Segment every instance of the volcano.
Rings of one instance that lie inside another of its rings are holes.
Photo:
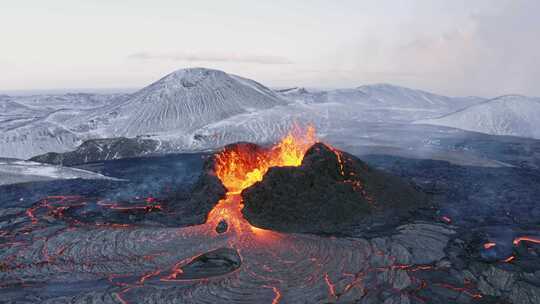
[[[391,222],[397,223],[405,218],[417,208],[427,206],[428,201],[426,195],[416,189],[410,184],[396,177],[370,167],[358,158],[322,143],[316,143],[306,153],[300,166],[296,167],[272,167],[261,181],[243,191],[244,205],[243,214],[249,222],[258,227],[285,232],[324,233],[338,233],[353,225],[371,226],[374,222],[381,222],[387,225]],[[373,218],[387,217],[381,221],[373,221]]]
[[[235,227],[254,227],[283,232],[326,234],[340,234],[352,227],[373,230],[375,223],[382,223],[386,226],[403,222],[413,211],[429,206],[428,197],[411,184],[399,178],[370,167],[366,163],[352,155],[316,140],[314,129],[309,128],[303,133],[297,130],[272,147],[265,147],[250,143],[239,143],[228,145],[219,153],[210,158],[205,166],[207,168],[197,184],[196,193],[206,193],[195,197],[221,197],[220,201],[209,214],[207,221],[223,225],[223,220]],[[208,199],[201,199],[197,208],[207,210],[210,203]]]

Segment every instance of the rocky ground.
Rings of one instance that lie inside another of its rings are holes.
[[[57,165],[70,166],[78,165],[93,162],[107,160],[137,157],[146,155],[156,151],[160,147],[160,142],[142,137],[130,138],[119,137],[121,138],[95,139],[85,141],[73,151],[61,153],[51,152],[32,157],[30,160],[37,162]]]
[[[211,209],[224,192],[208,172],[204,155],[180,155],[161,158],[146,158],[87,164],[84,168],[130,181],[59,181],[0,186],[0,287],[3,303],[346,303],[540,303],[540,235],[539,208],[536,199],[540,194],[540,171],[530,167],[478,167],[453,165],[443,161],[409,159],[384,155],[371,155],[363,158],[372,171],[398,176],[409,185],[414,185],[410,193],[431,197],[427,208],[409,209],[405,218],[376,217],[369,229],[353,220],[338,233],[327,231],[317,234],[296,233],[294,224],[281,232],[252,228],[240,233],[234,231],[226,224],[204,224],[204,206]],[[275,171],[278,176],[305,174],[301,169],[293,172]],[[284,188],[277,198],[292,197],[289,188]],[[395,194],[390,198],[407,202],[411,195],[402,198]],[[269,180],[255,186],[262,192]],[[293,180],[287,187],[297,187],[299,180]],[[250,205],[248,190],[246,205]],[[339,181],[339,170],[334,177]]]

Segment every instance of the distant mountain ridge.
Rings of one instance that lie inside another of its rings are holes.
[[[486,99],[478,97],[450,97],[388,84],[365,85],[349,89],[322,90],[297,87],[286,89],[272,90],[255,81],[217,70],[201,68],[189,68],[175,71],[136,92],[128,94],[74,94],[31,96],[0,96],[0,157],[28,158],[52,152],[45,158],[56,163],[70,162],[74,159],[93,159],[135,156],[120,146],[127,141],[136,154],[195,151],[213,149],[238,141],[251,141],[257,143],[269,143],[282,136],[296,123],[316,125],[322,134],[343,129],[345,121],[350,126],[365,124],[409,124],[413,122],[435,123],[435,119],[477,105],[485,103]],[[515,133],[525,132],[520,136],[537,136],[527,130],[531,128],[520,125]],[[132,141],[140,137],[152,142]],[[55,153],[76,152],[63,156]],[[526,121],[535,119],[528,116],[523,116]],[[366,134],[365,139],[376,138]]]
[[[445,112],[453,111],[484,101],[485,98],[470,96],[472,97],[449,97],[436,94],[421,90],[417,90],[390,84],[381,83],[381,84],[364,85],[350,89],[337,89],[321,91],[311,91],[304,88],[295,87],[288,89],[282,89],[277,92],[285,98],[293,100],[313,103],[336,102],[357,102],[372,107],[387,107],[409,109],[434,110],[442,110]]]
[[[466,108],[459,111],[436,118],[416,121],[417,124],[426,124],[450,127],[494,135],[505,135],[536,138],[540,140],[540,98],[522,96],[520,95],[504,95]]]
[[[20,103],[13,101],[11,101],[9,96],[0,96],[0,112],[5,114],[9,113],[13,114],[22,110],[28,110],[30,109],[26,106]]]

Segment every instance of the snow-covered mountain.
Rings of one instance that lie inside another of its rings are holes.
[[[357,90],[365,94],[368,98],[374,102],[374,105],[379,106],[416,109],[428,109],[445,110],[450,109],[457,110],[484,101],[485,99],[478,97],[449,97],[435,94],[421,90],[417,90],[389,84],[376,84],[372,85],[366,85],[358,87]]]
[[[450,97],[388,84],[364,85],[353,89],[337,89],[324,91],[299,88],[282,89],[277,92],[283,97],[291,101],[300,102],[318,107],[326,111],[335,113],[340,112],[347,116],[354,114],[356,120],[376,122],[410,122],[415,120],[436,117],[485,101],[485,99],[478,97]]]
[[[284,100],[279,97],[271,90],[254,81],[227,74],[221,71],[201,68],[190,68],[176,71],[133,94],[118,105],[97,109],[90,115],[92,127],[98,135],[121,136],[131,137],[146,134],[154,134],[162,132],[170,132],[187,133],[210,123],[216,122],[238,114],[246,113],[286,104]]]
[[[254,81],[220,71],[201,68],[191,68],[176,71],[134,93],[111,95],[73,94],[20,97],[0,96],[0,156],[6,157],[27,158],[51,152],[62,153],[75,150],[72,154],[48,154],[46,159],[77,159],[116,158],[134,154],[122,148],[124,140],[143,138],[152,144],[141,144],[136,139],[132,149],[138,154],[190,151],[212,149],[237,141],[248,141],[264,143],[276,140],[290,130],[293,124],[315,124],[320,134],[349,134],[352,128],[364,135],[364,140],[381,145],[392,145],[382,139],[378,129],[367,125],[405,125],[416,121],[442,125],[436,118],[457,112],[461,113],[487,104],[485,99],[477,97],[449,97],[387,84],[368,85],[350,89],[320,90],[301,88],[282,89],[274,91]],[[528,128],[523,123],[510,129],[519,129],[522,136],[537,136],[523,131]],[[534,120],[532,116],[523,114],[518,115],[526,122]],[[505,111],[497,111],[492,117],[504,115]],[[364,132],[369,129],[375,131],[369,135]],[[107,139],[104,143],[96,139]]]
[[[73,149],[82,142],[84,135],[71,128],[66,122],[75,117],[80,117],[92,109],[107,105],[111,107],[122,94],[95,94],[77,93],[75,94],[47,95],[10,96],[4,95],[0,97],[0,156],[26,158],[34,155],[51,151],[64,152]]]
[[[316,125],[320,133],[332,133],[337,130],[342,130],[345,125],[355,125],[361,129],[364,124],[375,123],[409,123],[418,119],[436,117],[452,112],[465,106],[483,102],[484,98],[472,97],[446,97],[422,91],[384,84],[365,86],[352,89],[318,90],[297,87],[275,90],[281,97],[291,102],[285,106],[279,106],[260,112],[237,115],[205,126],[196,131],[193,147],[199,147],[203,148],[216,147],[236,141],[267,142],[274,141],[290,129],[293,124],[312,124]]]
[[[535,98],[516,95],[508,95],[499,97],[464,109],[438,118],[421,120],[417,121],[418,124],[426,124],[450,127],[466,130],[495,135],[506,135],[535,138],[540,139],[540,98]]]
[[[57,124],[46,121],[38,118],[28,121],[24,121],[17,125],[9,128],[1,128],[0,137],[0,156],[5,157],[27,158],[34,155],[44,153],[48,151],[54,151],[65,152],[73,149],[81,143],[79,135]]]
[[[435,110],[439,111],[451,109],[456,110],[484,101],[485,99],[478,97],[449,97],[435,94],[420,90],[416,90],[399,86],[387,84],[363,85],[353,89],[339,89],[324,91],[295,87],[288,89],[283,89],[276,91],[283,97],[292,100],[313,103],[323,103],[327,102],[344,103],[356,103],[366,106],[399,109]]]
[[[85,94],[67,94],[55,97],[46,95],[41,99],[35,96],[17,98],[15,103],[8,95],[7,100],[0,100],[15,116],[0,116],[0,156],[9,157],[25,158],[49,152],[64,152],[73,150],[86,140],[101,138],[132,137],[143,135],[152,135],[174,141],[182,148],[186,148],[192,138],[193,131],[203,126],[237,115],[266,109],[279,105],[284,105],[288,103],[271,90],[254,81],[215,70],[200,68],[179,70],[132,94],[119,94],[110,98]],[[22,110],[14,106],[21,105]]]

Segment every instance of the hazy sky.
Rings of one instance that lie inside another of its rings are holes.
[[[385,82],[451,95],[476,95],[491,96],[512,93],[540,96],[540,1],[534,0],[420,0],[416,1],[302,0],[243,1],[239,0],[216,1],[200,0],[86,0],[0,0],[0,90],[50,89],[57,88],[109,88],[142,87],[179,68],[200,66],[220,69],[254,79],[269,86],[350,87],[366,84]]]

